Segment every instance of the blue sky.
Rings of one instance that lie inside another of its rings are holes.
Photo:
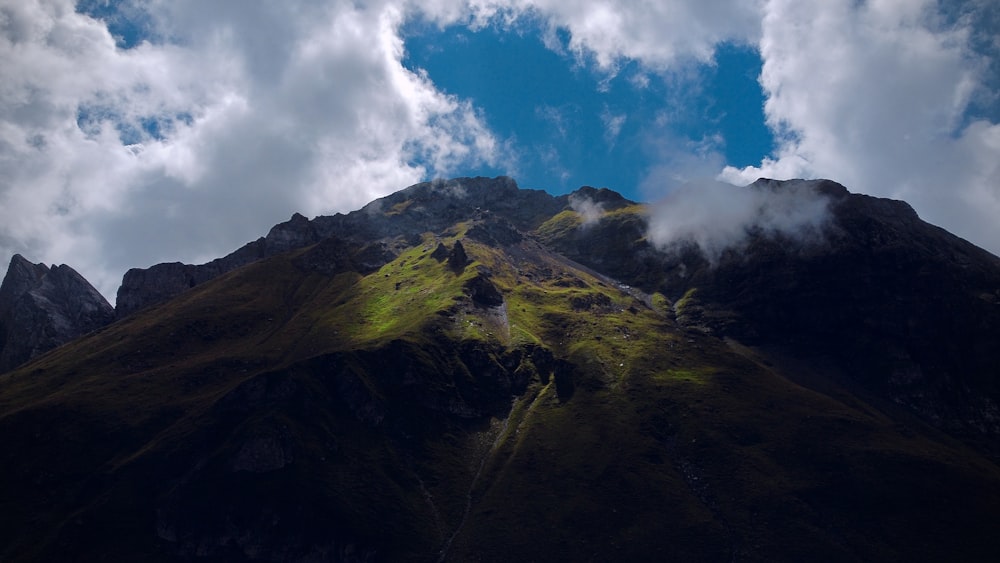
[[[646,3],[617,0],[218,0],[0,0],[0,260],[16,252],[45,263],[69,263],[111,298],[125,270],[165,261],[203,262],[228,253],[298,211],[309,216],[349,211],[411,184],[438,177],[511,174],[522,186],[564,193],[583,185],[607,186],[642,202],[718,193],[717,183],[744,185],[758,178],[831,178],[860,193],[907,200],[923,218],[1000,253],[1000,7],[996,0],[824,0],[664,0]],[[738,199],[713,197],[705,222],[732,215]]]
[[[764,97],[757,79],[762,63],[754,45],[719,44],[712,62],[691,65],[684,70],[691,76],[648,77],[634,61],[611,74],[567,54],[564,35],[557,50],[545,45],[541,30],[531,23],[512,33],[493,27],[477,30],[455,25],[444,29],[415,22],[403,29],[407,56],[403,62],[410,70],[424,70],[441,90],[472,102],[482,113],[489,127],[503,138],[510,139],[517,156],[515,174],[521,185],[561,193],[586,185],[610,187],[636,199],[646,199],[639,189],[646,171],[663,157],[659,141],[693,144],[708,143],[722,154],[727,164],[740,167],[757,164],[773,150],[773,137],[764,122]],[[470,169],[469,174],[495,175],[510,173],[499,165]]]

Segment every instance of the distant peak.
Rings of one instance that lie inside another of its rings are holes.
[[[584,186],[565,196],[563,196],[565,203],[578,212],[582,209],[591,210],[595,212],[600,212],[611,211],[635,204],[636,203],[627,199],[617,192],[607,188],[596,188],[589,186]],[[590,213],[584,213],[586,216]]]
[[[0,373],[8,370],[41,353],[83,334],[106,325],[114,319],[114,310],[97,290],[70,266],[63,264],[49,267],[44,264],[35,264],[15,253],[0,288],[0,326],[8,327],[0,335]]]
[[[498,176],[493,178],[483,177],[461,177],[449,179],[437,179],[412,186],[406,190],[413,190],[419,193],[427,192],[441,196],[449,196],[459,198],[464,198],[472,196],[479,200],[484,194],[494,194],[498,192],[515,192],[520,189],[517,183],[513,178],[505,176]]]

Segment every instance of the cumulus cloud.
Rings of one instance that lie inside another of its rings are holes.
[[[929,0],[906,1],[874,0],[860,3],[847,0],[805,3],[788,0],[771,0],[765,5],[760,50],[764,63],[760,81],[767,98],[765,109],[768,124],[778,135],[778,149],[758,166],[724,169],[719,178],[734,183],[746,183],[761,176],[779,178],[826,177],[835,179],[854,191],[906,200],[925,218],[998,253],[1000,244],[1000,123],[968,113],[971,101],[992,95],[985,88],[990,57],[970,48],[973,18],[944,19],[937,3]]]
[[[708,261],[715,264],[726,249],[738,250],[746,245],[751,234],[782,235],[801,243],[819,242],[830,219],[829,199],[814,189],[812,181],[794,182],[778,187],[766,184],[749,187],[738,187],[722,182],[704,181],[685,185],[673,190],[667,197],[651,206],[647,235],[651,243],[662,250],[670,252],[689,244],[696,245]]]
[[[423,73],[409,71],[400,63],[405,51],[398,30],[413,7],[403,2],[235,2],[155,1],[146,5],[150,39],[128,50],[118,47],[105,22],[77,12],[71,0],[0,0],[0,167],[0,245],[6,254],[22,252],[36,260],[71,263],[110,296],[125,269],[166,260],[202,261],[218,256],[257,236],[295,211],[313,214],[354,209],[376,197],[432,176],[453,174],[471,163],[501,164],[504,148],[469,102],[441,93]]]
[[[724,41],[745,43],[757,41],[760,27],[759,0],[662,0],[654,2],[611,2],[599,0],[472,0],[473,10],[479,21],[500,18],[512,23],[524,17],[540,17],[548,27],[549,43],[554,48],[566,48],[581,60],[594,62],[605,71],[615,73],[623,61],[636,60],[653,69],[665,69],[682,60],[710,61],[718,44]],[[557,37],[557,30],[567,30],[569,38],[565,47]]]

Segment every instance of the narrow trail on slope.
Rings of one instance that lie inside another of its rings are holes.
[[[454,540],[462,530],[470,514],[473,503],[473,494],[478,482],[487,462],[493,455],[506,433],[511,416],[510,412],[509,414],[501,423],[496,436],[490,446],[484,453],[480,459],[478,468],[466,493],[466,505],[461,519],[457,527],[447,539],[442,547],[438,561],[438,563],[443,563],[446,559],[451,546]],[[511,413],[513,413],[513,406],[511,407]]]
[[[445,527],[439,511],[435,503],[433,496],[426,486],[425,482],[416,473],[415,476],[419,484],[421,493],[429,507],[433,515],[434,519],[435,529],[441,539],[443,538],[445,533]]]
[[[741,539],[719,506],[708,481],[703,471],[691,458],[684,456],[677,445],[675,438],[670,438],[664,444],[672,464],[681,474],[688,489],[719,523],[725,532],[729,546],[730,556],[730,562],[735,563],[739,560],[742,544]]]

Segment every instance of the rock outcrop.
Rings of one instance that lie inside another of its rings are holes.
[[[179,262],[158,264],[148,268],[133,268],[126,273],[117,293],[116,313],[118,318],[123,318],[151,305],[165,301],[193,287],[240,267],[264,258],[317,243],[324,237],[318,234],[309,220],[296,212],[290,220],[272,227],[267,235],[249,243],[226,256],[201,265],[184,264]]]
[[[0,372],[5,372],[40,354],[93,330],[103,327],[114,320],[114,310],[99,292],[77,272],[67,265],[48,267],[43,264],[34,264],[16,253],[12,258],[6,275],[0,288]]]

